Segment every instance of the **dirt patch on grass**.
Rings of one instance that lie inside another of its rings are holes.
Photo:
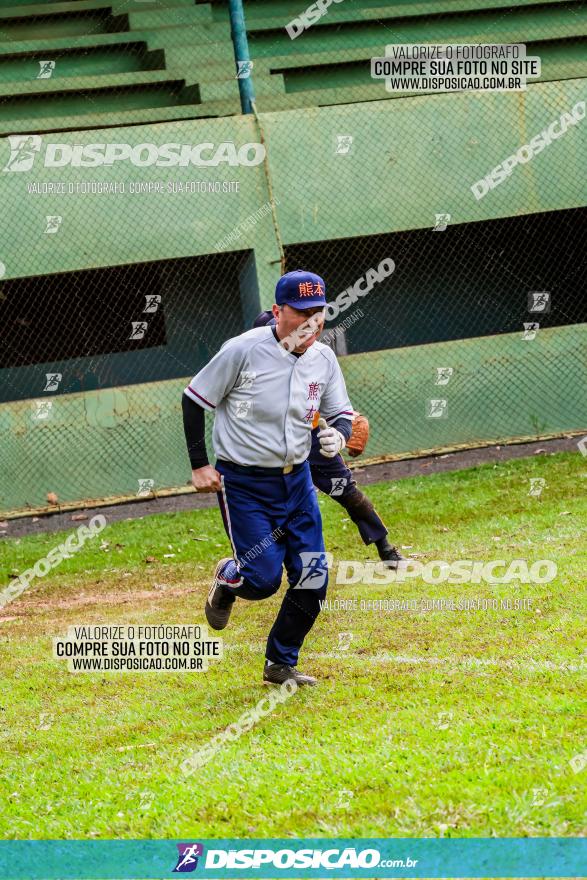
[[[0,623],[10,621],[48,611],[66,611],[83,607],[100,606],[116,606],[178,598],[203,591],[203,586],[163,586],[150,589],[131,590],[128,584],[124,584],[119,590],[93,591],[93,587],[97,588],[97,584],[85,583],[81,591],[69,596],[65,595],[60,590],[52,595],[30,596],[22,599],[16,604],[10,617],[0,618]]]

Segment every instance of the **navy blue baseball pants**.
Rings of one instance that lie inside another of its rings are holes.
[[[275,663],[296,666],[301,645],[320,611],[320,601],[325,599],[328,577],[320,511],[307,460],[288,474],[266,475],[243,473],[229,463],[217,461],[215,467],[221,475],[222,490],[217,494],[226,532],[231,542],[235,561],[228,562],[219,574],[235,596],[250,600],[261,600],[274,594],[280,587],[284,566],[287,574],[288,587],[267,641],[266,658]]]

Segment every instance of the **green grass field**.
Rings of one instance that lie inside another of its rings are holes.
[[[3,610],[0,627],[1,711],[0,838],[284,837],[289,836],[369,837],[577,835],[585,833],[587,768],[576,774],[568,762],[587,748],[584,721],[585,669],[585,588],[587,584],[587,461],[577,453],[564,453],[368,487],[368,492],[389,527],[391,539],[422,560],[552,559],[558,564],[558,577],[549,584],[426,584],[415,578],[403,584],[330,585],[330,598],[531,598],[531,610],[373,612],[323,611],[305,644],[299,667],[320,677],[320,687],[301,690],[189,778],[182,777],[181,762],[268,694],[261,682],[264,642],[282,593],[262,603],[238,602],[224,634],[225,656],[205,673],[72,673],[52,657],[52,639],[74,624],[205,623],[203,607],[215,560],[230,551],[217,509],[116,522]],[[336,504],[321,495],[327,547],[336,559],[377,559]],[[65,533],[0,542],[0,584],[27,568],[60,542]],[[528,495],[530,477],[543,477],[547,484],[539,498]],[[348,650],[339,649],[339,633],[353,633]]]

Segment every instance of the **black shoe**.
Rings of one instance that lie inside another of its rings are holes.
[[[205,606],[205,614],[208,622],[213,629],[218,630],[222,630],[227,626],[235,598],[218,578],[219,572],[226,562],[233,557],[227,557],[219,561],[215,569],[214,578]]]
[[[386,568],[396,570],[401,562],[408,562],[395,547],[391,546],[380,551],[380,558],[384,563]]]
[[[266,660],[264,668],[263,682],[269,684],[282,684],[292,678],[298,686],[307,685],[313,686],[317,684],[317,679],[311,676],[301,674],[294,666],[275,664],[268,665]]]

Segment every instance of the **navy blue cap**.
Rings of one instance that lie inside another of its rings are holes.
[[[275,300],[278,305],[286,304],[297,309],[305,309],[326,306],[325,291],[325,284],[323,279],[315,273],[297,269],[283,275],[276,284]]]

